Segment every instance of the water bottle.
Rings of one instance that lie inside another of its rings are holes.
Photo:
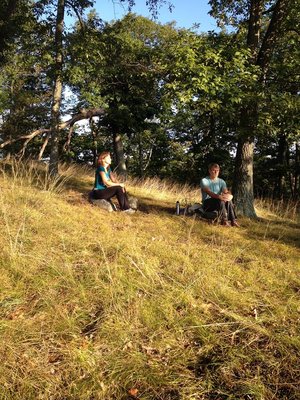
[[[176,215],[179,215],[180,213],[180,204],[178,200],[176,203]]]

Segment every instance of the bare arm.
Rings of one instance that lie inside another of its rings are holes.
[[[217,194],[213,192],[206,187],[205,186],[202,190],[206,193],[212,198],[219,199],[221,200],[222,199],[221,197],[222,195]]]
[[[112,182],[117,183],[118,183],[118,182],[114,173],[112,171],[110,174],[110,178]]]
[[[109,179],[107,179],[107,177],[104,171],[101,171],[99,172],[103,183],[106,187],[121,186],[123,188],[124,188],[124,184],[122,183],[114,182],[113,180]]]
[[[206,187],[205,186],[202,190],[206,193],[212,198],[218,199],[221,200],[225,200],[224,194],[228,193],[228,189],[226,187],[221,194],[217,194],[213,192]]]

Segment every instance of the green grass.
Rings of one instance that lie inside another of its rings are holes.
[[[300,399],[300,331],[299,217],[291,203],[280,214],[274,205],[261,201],[257,203],[259,221],[241,220],[242,228],[238,229],[211,225],[199,219],[174,215],[176,200],[189,203],[198,200],[198,190],[156,180],[128,181],[128,190],[140,199],[140,211],[133,215],[105,212],[87,203],[86,194],[93,184],[93,171],[63,167],[63,179],[51,181],[44,170],[30,163],[2,167],[0,182],[0,337],[0,400],[79,400],[136,399],[145,400]]]

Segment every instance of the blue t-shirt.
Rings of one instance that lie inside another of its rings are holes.
[[[101,171],[105,173],[107,180],[111,180],[110,177],[111,170],[112,169],[108,168],[107,172],[103,166],[98,166],[96,170],[95,177],[95,182],[94,189],[101,190],[105,189],[106,187],[103,182],[100,173]]]
[[[207,188],[212,192],[219,195],[220,194],[227,188],[225,181],[223,179],[217,178],[213,180],[208,176],[208,177],[203,178],[200,183],[201,190],[202,196],[202,202],[203,202],[211,197],[202,189]]]

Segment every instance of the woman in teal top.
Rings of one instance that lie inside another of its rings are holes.
[[[117,182],[113,173],[110,167],[111,163],[111,157],[109,152],[105,151],[99,155],[97,164],[98,164],[95,175],[95,183],[93,193],[93,197],[96,199],[101,199],[110,200],[113,196],[117,196],[119,204],[121,210],[128,213],[132,213],[135,211],[130,208],[124,184]]]

